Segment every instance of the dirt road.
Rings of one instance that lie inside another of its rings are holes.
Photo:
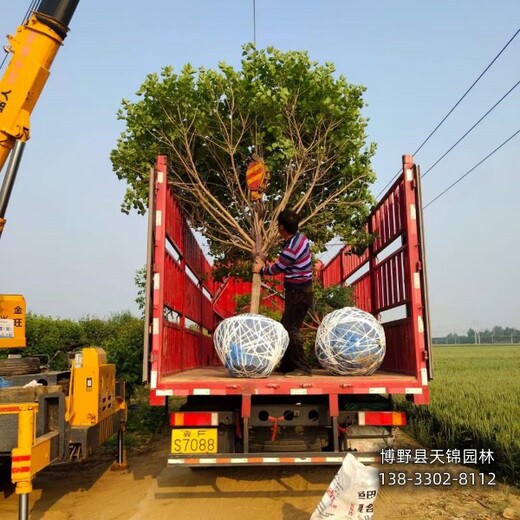
[[[268,467],[205,469],[194,471],[188,468],[167,468],[168,439],[164,439],[152,448],[129,455],[129,470],[118,472],[110,470],[113,453],[105,451],[94,459],[81,464],[54,466],[43,471],[34,481],[34,490],[30,498],[30,520],[135,520],[158,519],[189,520],[193,519],[216,520],[308,520],[336,472],[337,467],[296,467],[292,468]],[[473,487],[462,488],[400,487],[386,486],[381,488],[374,506],[374,520],[414,520],[431,519],[452,520],[457,519],[480,520],[504,518],[520,518],[520,498],[516,492],[502,485],[493,488]],[[17,518],[18,497],[14,494],[0,499],[0,520],[13,520]]]

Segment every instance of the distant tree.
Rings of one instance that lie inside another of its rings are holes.
[[[144,324],[142,319],[136,317],[127,312],[112,315],[108,320],[107,325],[110,331],[110,337],[101,345],[107,350],[108,360],[116,365],[118,379],[125,381],[126,389],[128,397],[132,397],[141,381],[142,371],[143,331]]]
[[[145,308],[146,290],[146,265],[141,268],[137,270],[134,277],[134,281],[136,285],[137,291],[137,295],[134,301],[137,303],[138,307],[142,314],[142,317],[144,317]]]
[[[136,209],[144,213],[147,199],[149,169],[157,154],[167,154],[169,163],[169,181],[190,225],[204,235],[220,274],[242,274],[253,257],[273,255],[278,235],[277,217],[282,209],[291,208],[300,214],[302,229],[313,242],[316,252],[323,250],[329,240],[337,236],[351,245],[366,244],[364,225],[372,200],[369,187],[375,178],[369,163],[376,147],[366,143],[366,121],[361,115],[364,87],[350,84],[343,76],[336,76],[333,64],[320,65],[310,60],[306,52],[291,51],[285,53],[275,49],[257,50],[253,45],[245,45],[241,71],[221,62],[217,71],[186,65],[178,75],[171,67],[164,67],[160,75],[150,73],[137,93],[141,99],[136,102],[124,100],[118,117],[126,122],[126,128],[110,156],[117,176],[128,183],[123,210]],[[270,174],[270,180],[262,200],[255,200],[248,191],[245,180],[246,167],[252,159],[265,163]],[[254,274],[252,310],[258,309],[260,277]]]
[[[79,324],[83,331],[85,344],[91,346],[102,346],[106,340],[110,338],[112,333],[107,321],[99,318],[87,315],[79,320]]]
[[[27,348],[23,351],[24,355],[33,356],[42,356],[42,361],[46,364],[48,363],[51,369],[56,370],[66,370],[68,367],[68,353],[72,352],[76,349],[85,345],[86,341],[86,337],[82,326],[77,322],[67,319],[63,319],[40,315],[28,312],[26,319],[26,328]],[[20,354],[20,350],[12,351]]]

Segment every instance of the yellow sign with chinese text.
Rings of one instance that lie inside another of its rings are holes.
[[[26,313],[26,304],[23,295],[0,295],[0,348],[26,347],[25,329]]]

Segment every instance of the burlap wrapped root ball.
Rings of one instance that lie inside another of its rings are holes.
[[[287,348],[289,341],[288,333],[280,323],[270,318],[256,314],[243,314],[226,319],[219,323],[214,333],[214,345],[220,360],[233,377],[260,378],[268,377],[282,358]]]
[[[325,316],[317,331],[315,347],[315,352],[318,360],[322,367],[336,375],[369,375],[379,368],[386,352],[386,342],[383,326],[370,314],[354,307],[346,307],[333,311]]]

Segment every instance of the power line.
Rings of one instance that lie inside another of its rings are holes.
[[[452,184],[433,199],[429,203],[425,205],[423,209],[425,209],[451,189],[484,162],[500,149],[511,140],[518,134],[520,133],[520,128],[512,135],[474,166],[467,172],[459,178]]]
[[[477,126],[488,116],[515,88],[520,84],[520,79],[508,92],[487,111],[467,132],[453,145],[427,170],[420,176],[423,178],[449,153]]]
[[[520,129],[519,129],[503,142],[485,157],[475,165],[467,172],[459,178],[422,208],[425,209],[432,204],[461,181],[483,163],[493,155],[516,136],[520,133]],[[343,243],[332,243],[327,244],[327,248],[341,246],[346,245]]]
[[[491,67],[494,63],[500,56],[520,32],[520,27],[515,33],[483,71],[466,91],[462,96],[429,135],[421,144],[413,154],[414,157],[436,132],[445,121],[473,88]],[[377,198],[388,188],[397,177],[400,173],[401,169],[398,170],[398,171],[386,185],[376,197]]]
[[[432,204],[446,193],[483,163],[493,155],[516,136],[520,133],[520,128],[517,131],[504,141],[497,147],[468,171],[433,199],[427,204],[422,208],[425,209]],[[333,243],[327,243],[327,248],[340,246],[344,246],[344,243]]]
[[[501,50],[478,77],[457,102],[441,121],[413,154],[415,156],[427,142],[435,133],[438,129],[455,109],[473,88],[489,69],[504,51],[514,39],[520,31],[520,27],[516,32]]]

